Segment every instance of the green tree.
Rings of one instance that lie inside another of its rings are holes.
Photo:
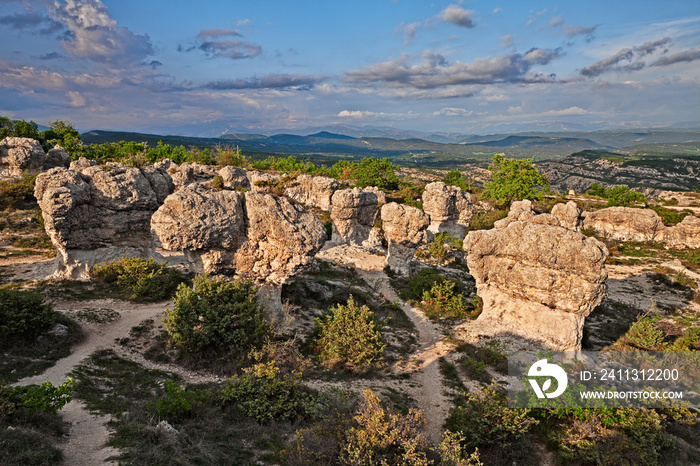
[[[395,173],[395,165],[386,159],[379,159],[371,157],[369,158],[363,158],[357,168],[355,173],[356,185],[360,187],[372,186],[376,186],[381,189],[386,190],[398,190],[399,180]]]
[[[541,200],[544,193],[549,191],[549,183],[532,165],[533,159],[509,159],[498,154],[493,157],[493,163],[490,167],[492,181],[485,184],[484,196],[494,199],[502,205],[508,205],[511,201],[524,199]]]
[[[442,180],[446,185],[450,185],[458,187],[466,192],[470,190],[469,180],[457,170],[453,169],[446,174]]]

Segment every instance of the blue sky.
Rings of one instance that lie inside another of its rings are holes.
[[[216,131],[256,131],[289,130],[329,125],[386,126],[404,129],[482,134],[533,129],[562,121],[574,129],[660,126],[700,120],[700,4],[697,0],[548,2],[494,1],[435,2],[396,0],[346,1],[198,1],[0,0],[0,114],[45,124],[58,119],[70,121],[81,130],[108,129],[166,133],[191,133],[210,128]]]

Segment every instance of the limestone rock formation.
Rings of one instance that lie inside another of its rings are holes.
[[[454,186],[449,186],[442,182],[434,182],[426,185],[425,190],[422,196],[423,209],[430,217],[430,226],[427,228],[434,233],[446,232],[455,237],[463,240],[467,227],[471,220],[474,208],[472,202],[471,195]]]
[[[173,172],[179,168],[178,164],[177,164],[172,160],[168,158],[167,158],[155,163],[153,166],[158,169],[162,169],[169,173],[172,171]]]
[[[332,242],[339,244],[346,244],[360,246],[369,239],[372,230],[379,216],[378,198],[374,192],[364,190],[360,188],[337,190],[331,198],[331,219],[333,223],[332,234]]]
[[[494,228],[504,228],[514,221],[529,221],[536,215],[531,200],[523,200],[512,202],[510,209],[506,218],[499,220],[494,223]]]
[[[153,216],[151,224],[165,250],[183,250],[194,269],[199,272],[218,274],[237,275],[274,284],[282,284],[289,277],[312,263],[313,257],[326,240],[325,230],[321,222],[295,202],[260,192],[250,192],[243,194],[227,190],[221,191],[201,185],[190,185],[179,190],[167,198],[164,204]]]
[[[0,177],[21,177],[24,173],[31,174],[36,174],[54,167],[68,167],[70,162],[70,158],[66,152],[58,146],[50,150],[48,157],[41,145],[37,140],[29,138],[7,137],[0,142]]]
[[[44,164],[44,170],[56,167],[61,167],[65,168],[69,167],[71,162],[69,155],[61,146],[57,145],[50,149],[46,155],[46,160]]]
[[[331,199],[335,191],[337,191],[339,186],[337,180],[328,177],[314,176],[302,174],[295,179],[290,187],[286,188],[285,195],[308,207],[314,207],[326,212],[330,212]]]
[[[361,188],[365,191],[376,193],[378,201],[378,206],[380,207],[387,203],[386,194],[384,191],[379,188],[375,186],[371,186],[369,187]]]
[[[267,188],[263,185],[273,183],[277,180],[277,177],[265,172],[254,170],[248,170],[247,175],[251,191],[263,191]]]
[[[666,245],[677,248],[700,248],[700,218],[693,215],[688,215],[679,223],[671,227],[666,227],[663,237],[663,241]]]
[[[572,230],[578,231],[580,224],[580,219],[582,211],[574,201],[570,201],[565,204],[561,203],[556,204],[552,209],[551,213],[560,223],[562,227]]]
[[[249,192],[244,195],[245,210],[247,217],[247,240],[236,253],[236,269],[238,274],[281,285],[286,279],[307,267],[313,262],[313,258],[327,240],[324,225],[312,214],[304,210],[301,205],[286,198],[258,192]]]
[[[227,166],[219,170],[218,174],[222,179],[224,188],[229,189],[234,189],[239,188],[250,189],[250,183],[247,171],[243,168]]]
[[[543,343],[555,350],[580,350],[584,319],[602,300],[605,294],[607,248],[599,241],[552,223],[557,220],[554,215],[531,217],[521,209],[512,216],[526,217],[490,230],[473,231],[468,234],[464,244],[469,268],[476,281],[478,294],[483,300],[483,311],[476,322],[491,334],[510,333]]]
[[[116,164],[110,167],[91,166],[78,171],[56,168],[40,174],[36,179],[35,194],[41,208],[46,230],[57,250],[56,269],[53,276],[57,278],[87,278],[90,268],[95,264],[120,257],[128,253],[135,256],[148,257],[154,254],[154,243],[150,231],[151,216],[159,207],[159,198],[163,198],[173,190],[172,183],[168,184],[165,172],[153,169],[144,171]],[[149,179],[157,180],[155,190]]]
[[[610,207],[596,211],[582,213],[582,225],[583,229],[589,229],[614,240],[644,242],[657,241],[662,239],[665,226],[657,213],[650,209],[642,209],[626,207]]]
[[[403,205],[393,202],[383,206],[381,210],[382,227],[384,231],[384,235],[388,243],[388,252],[386,260],[387,265],[396,273],[406,276],[410,274],[410,265],[416,249],[421,243],[429,241],[431,235],[427,230],[430,223],[430,217],[423,211],[415,207]]]
[[[69,168],[70,170],[79,171],[85,168],[87,168],[92,166],[96,166],[98,164],[94,160],[90,160],[84,157],[80,157],[79,159],[71,162]]]
[[[171,174],[175,186],[179,188],[194,183],[211,180],[217,173],[217,168],[212,166],[195,163],[186,162],[179,166],[177,170]]]

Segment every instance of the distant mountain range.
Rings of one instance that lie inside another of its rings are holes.
[[[392,128],[362,128],[334,126],[323,128],[314,128],[306,134],[280,133],[269,135],[254,133],[233,133],[221,134],[216,137],[198,137],[175,135],[162,135],[95,130],[82,134],[84,143],[114,142],[123,140],[145,142],[154,145],[159,141],[172,145],[203,146],[229,145],[238,147],[246,153],[254,157],[269,155],[296,155],[303,158],[350,159],[372,156],[392,159],[396,163],[432,166],[450,166],[466,162],[490,160],[494,153],[502,153],[511,157],[533,157],[537,160],[560,160],[571,154],[585,150],[592,150],[630,154],[640,151],[671,153],[682,155],[700,155],[700,129],[679,129],[663,128],[627,130],[536,132],[484,135],[480,136],[445,133],[432,134],[396,130]]]

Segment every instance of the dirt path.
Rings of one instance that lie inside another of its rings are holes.
[[[423,312],[401,301],[396,292],[390,285],[388,277],[380,270],[365,270],[358,268],[359,275],[387,299],[393,301],[398,300],[401,307],[417,328],[419,349],[411,358],[415,369],[414,377],[419,386],[413,392],[419,408],[423,411],[426,421],[425,432],[428,440],[435,445],[441,441],[443,432],[443,426],[449,410],[450,404],[444,393],[445,388],[442,383],[442,377],[439,366],[438,359],[450,352],[452,346],[443,342],[444,336],[436,326],[427,318]]]
[[[56,310],[89,309],[112,309],[118,313],[118,317],[114,321],[102,324],[88,323],[82,326],[86,336],[83,341],[74,347],[71,355],[61,360],[42,374],[20,380],[16,385],[40,384],[47,380],[56,386],[66,381],[69,372],[98,349],[116,347],[115,340],[128,336],[131,329],[146,319],[159,319],[163,317],[167,303],[141,305],[112,300],[98,300],[94,301],[64,302],[56,303]],[[109,416],[91,414],[80,401],[73,400],[60,411],[65,421],[71,424],[68,442],[62,445],[66,465],[75,465],[88,466],[117,463],[105,461],[109,457],[118,454],[118,450],[105,446],[110,434],[106,424],[109,420]]]

